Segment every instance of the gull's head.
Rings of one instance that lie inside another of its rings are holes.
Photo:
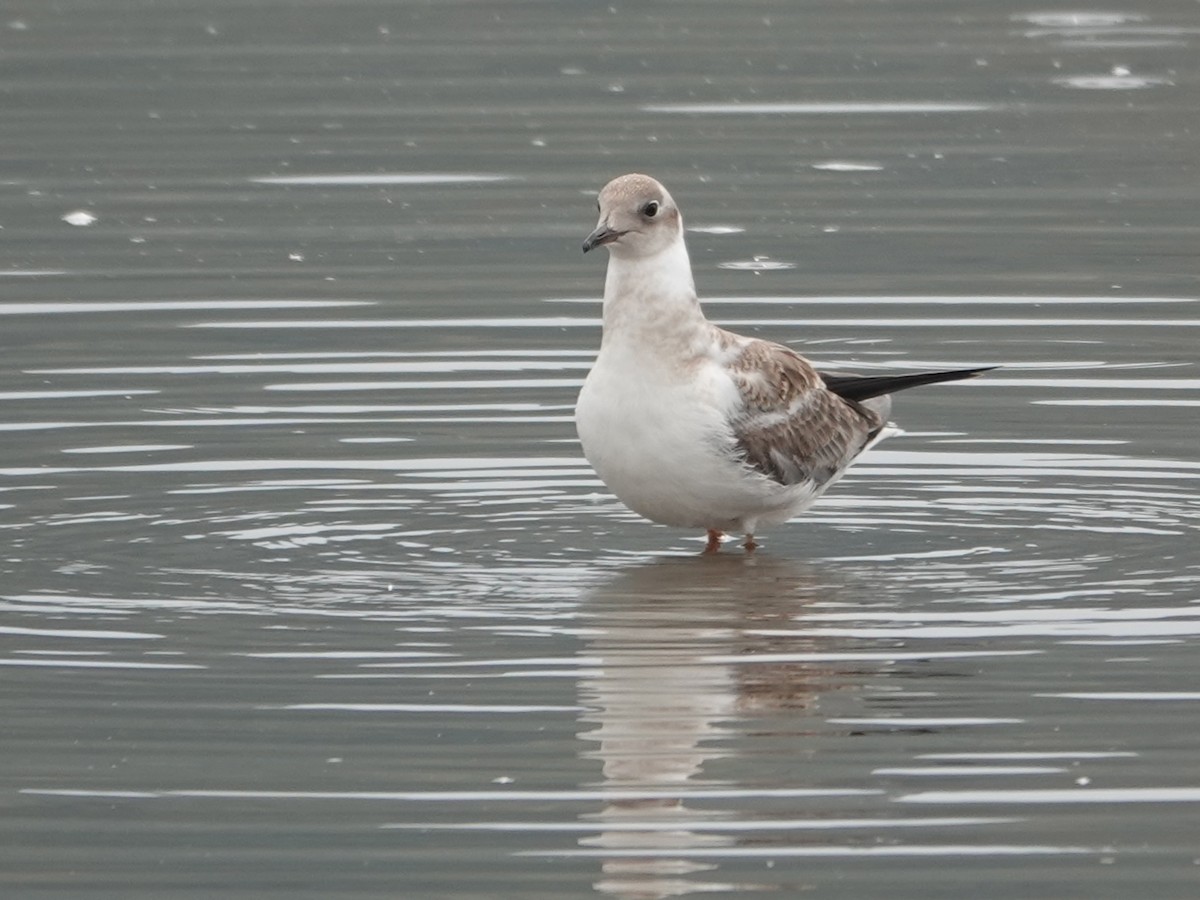
[[[582,244],[583,252],[605,244],[614,257],[631,258],[654,256],[682,238],[683,231],[680,213],[669,193],[657,180],[643,174],[627,174],[611,180],[600,192],[598,198],[599,222]]]

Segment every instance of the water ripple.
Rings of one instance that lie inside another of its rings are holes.
[[[646,112],[677,114],[785,115],[794,114],[806,115],[887,114],[917,114],[979,112],[998,109],[996,105],[982,103],[909,101],[883,102],[828,102],[720,103],[686,103],[645,105],[641,109]]]
[[[443,185],[497,182],[511,180],[512,176],[496,174],[474,173],[349,173],[345,174],[328,174],[265,176],[250,179],[255,183],[269,185],[292,186],[407,186]]]

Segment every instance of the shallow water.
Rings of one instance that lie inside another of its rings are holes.
[[[1097,11],[941,2],[614,6],[494,3],[140,4],[107,0],[34,9],[4,18],[6,124],[0,316],[6,359],[0,394],[1,611],[0,887],[11,897],[659,897],[761,893],[831,897],[1191,897],[1199,870],[1195,644],[1200,627],[1197,311],[1197,9],[1186,3]],[[581,458],[570,416],[596,346],[603,259],[578,254],[604,180],[635,168],[661,177],[684,208],[699,288],[715,321],[792,344],[823,365],[868,371],[1004,364],[997,374],[898,396],[894,413],[906,433],[879,446],[803,519],[765,534],[759,553],[700,558],[701,537],[648,525],[615,503]]]

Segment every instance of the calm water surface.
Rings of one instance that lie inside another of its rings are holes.
[[[1187,898],[1198,890],[1200,584],[1198,406],[1200,6],[1168,1],[1099,9],[922,1],[895,4],[219,3],[110,1],[36,6],[3,14],[5,124],[0,219],[0,447],[0,701],[0,887],[5,897],[658,898],[685,896]],[[903,394],[894,412],[907,433],[880,446],[802,520],[768,533],[759,554],[699,558],[700,536],[648,525],[617,505],[581,458],[570,415],[597,343],[603,260],[578,254],[602,183],[630,169],[661,177],[684,207],[699,288],[717,322],[790,343],[824,365],[874,371],[1003,363],[986,379]]]

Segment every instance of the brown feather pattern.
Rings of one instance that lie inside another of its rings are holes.
[[[837,476],[868,444],[884,424],[880,416],[869,408],[844,399],[826,389],[819,373],[804,358],[786,346],[759,340],[746,340],[726,332],[721,343],[728,347],[742,347],[728,367],[743,400],[744,410],[732,423],[737,449],[748,465],[780,484],[789,485],[812,482],[819,486]]]

